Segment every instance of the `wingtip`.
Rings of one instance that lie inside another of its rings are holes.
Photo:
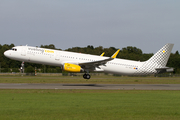
[[[105,52],[104,52],[99,56],[104,56]]]
[[[116,58],[116,57],[118,54],[120,50],[119,48],[111,57],[112,58]]]

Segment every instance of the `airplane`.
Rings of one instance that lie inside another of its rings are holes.
[[[166,67],[171,51],[174,45],[175,44],[167,44],[164,46],[148,60],[143,62],[130,60],[116,58],[120,50],[118,50],[110,57],[105,57],[103,52],[100,56],[87,54],[72,52],[58,50],[42,48],[29,46],[18,46],[14,47],[11,49],[4,52],[4,55],[9,58],[15,60],[33,63],[42,64],[47,65],[58,66],[62,67],[62,70],[75,73],[78,72],[84,72],[83,78],[86,79],[90,79],[91,77],[89,73],[91,71],[96,71],[115,74],[126,75],[146,75],[162,73],[167,72],[172,72],[173,68]]]

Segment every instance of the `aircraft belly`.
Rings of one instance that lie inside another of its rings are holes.
[[[113,73],[114,74],[127,75],[133,75],[136,70],[135,69],[130,67],[128,68],[129,67],[119,66],[108,66],[106,67],[100,67],[105,70],[104,71],[104,72]]]

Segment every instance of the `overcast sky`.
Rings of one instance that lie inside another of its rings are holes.
[[[119,48],[130,46],[138,47],[145,53],[154,53],[167,43],[174,43],[175,45],[172,52],[179,51],[180,53],[180,0],[0,0],[0,45],[6,44],[25,45],[36,46],[54,44],[56,48],[65,49],[75,47],[85,47],[88,45],[92,45],[95,47],[102,46],[106,48],[112,47]]]

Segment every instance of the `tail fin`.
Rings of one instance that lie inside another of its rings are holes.
[[[147,61],[147,63],[152,65],[156,68],[163,67],[165,67],[167,63],[173,47],[175,45],[173,44],[167,44],[163,47],[155,54]]]
[[[138,75],[145,75],[159,73],[163,70],[164,72],[164,70],[166,71],[168,71],[164,69],[170,69],[166,67],[165,67],[168,61],[169,57],[171,53],[172,47],[173,49],[174,44],[167,44],[163,47],[148,60],[144,62],[144,64],[133,74]]]

